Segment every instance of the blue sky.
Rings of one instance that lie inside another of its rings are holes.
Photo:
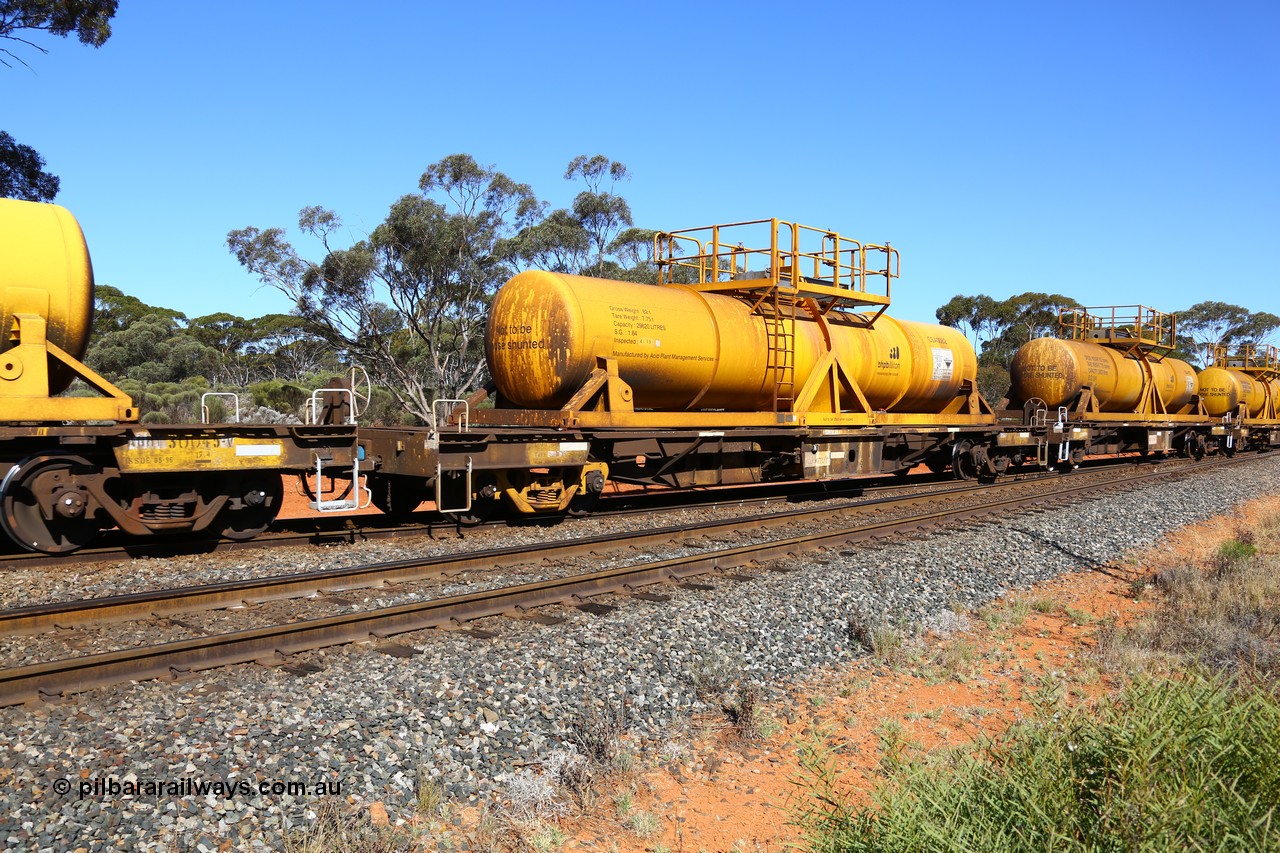
[[[573,155],[602,153],[627,164],[634,178],[621,187],[640,225],[668,230],[775,215],[901,249],[903,277],[894,288],[894,315],[924,320],[955,293],[1059,292],[1091,305],[1143,303],[1171,312],[1209,298],[1279,313],[1280,3],[1126,2],[733,4],[220,2],[200,3],[123,0],[111,40],[97,51],[70,40],[38,38],[50,54],[22,53],[32,68],[0,69],[0,128],[41,152],[63,186],[57,200],[77,215],[87,235],[99,282],[194,316],[224,310],[246,316],[289,310],[287,300],[245,274],[225,248],[226,231],[248,225],[293,227],[300,207],[318,203],[341,214],[354,241],[372,229],[429,163],[464,151],[526,183],[555,206],[566,206],[578,187],[560,177]]]

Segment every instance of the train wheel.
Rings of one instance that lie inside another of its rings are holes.
[[[974,479],[978,473],[976,463],[973,454],[973,443],[968,440],[961,440],[954,445],[952,461],[952,469],[954,478],[958,480],[967,480]]]
[[[222,536],[234,540],[246,540],[254,538],[264,532],[274,520],[279,511],[283,496],[283,485],[279,474],[265,473],[234,480],[231,487],[232,499],[224,509],[219,520],[223,525]]]
[[[97,469],[81,457],[69,455],[32,457],[11,468],[0,484],[0,526],[17,543],[29,550],[52,554],[65,554],[78,550],[94,540],[101,530],[98,522],[88,511],[90,497],[87,489],[76,480],[75,474],[97,473]]]
[[[401,520],[412,514],[424,500],[424,488],[421,482],[409,478],[381,476],[368,478],[372,502],[375,507],[391,518]]]
[[[1196,434],[1192,451],[1193,458],[1198,461],[1203,459],[1207,452],[1207,443],[1204,435]]]
[[[589,471],[585,477],[585,489],[573,498],[569,505],[567,512],[571,517],[584,517],[593,513],[600,500],[606,485],[606,476],[599,471]]]

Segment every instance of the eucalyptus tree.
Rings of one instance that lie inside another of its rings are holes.
[[[116,14],[118,0],[0,0],[0,64],[11,69],[16,64],[31,67],[15,50],[20,45],[45,54],[48,50],[26,37],[26,31],[40,31],[63,37],[74,33],[80,42],[96,48],[105,43],[111,35],[111,18]],[[10,134],[0,130],[0,196],[33,201],[53,201],[60,188],[60,178],[44,170],[45,160],[32,146],[18,143]]]
[[[305,259],[285,237],[284,229],[250,227],[229,232],[227,245],[247,270],[288,296],[307,329],[330,344],[342,358],[365,367],[417,421],[430,423],[434,398],[463,396],[479,384],[484,372],[481,339],[488,304],[497,288],[511,272],[512,238],[520,228],[532,225],[543,209],[527,184],[519,184],[492,167],[481,166],[471,156],[458,153],[429,166],[419,179],[419,193],[405,195],[393,204],[385,220],[366,237],[343,249],[333,244],[342,222],[334,212],[317,207],[304,208],[299,217],[299,230],[320,242],[320,260]]]
[[[1272,342],[1273,333],[1280,327],[1280,316],[1267,312],[1252,312],[1241,306],[1215,301],[1204,301],[1177,313],[1177,332],[1180,354],[1190,360],[1202,363],[1211,347],[1224,346],[1230,348],[1241,345],[1264,346]]]
[[[613,161],[601,154],[589,157],[580,154],[571,161],[563,175],[566,180],[581,179],[587,187],[575,196],[572,206],[572,213],[586,233],[595,253],[595,262],[589,269],[597,276],[604,275],[606,254],[611,244],[622,228],[634,225],[630,207],[625,198],[615,192],[619,182],[630,179],[630,175],[625,165],[618,161]]]

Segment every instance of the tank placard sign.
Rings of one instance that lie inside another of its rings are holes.
[[[611,314],[615,342],[622,345],[636,345],[661,347],[661,340],[659,334],[666,331],[666,325],[657,321],[650,309],[636,306],[610,304],[609,309]]]
[[[715,359],[702,353],[671,352],[670,342],[664,347],[663,338],[668,326],[656,318],[651,309],[637,306],[609,304],[615,346],[614,355],[619,358],[638,359],[651,359],[671,361],[686,361],[711,362]]]
[[[933,368],[931,376],[932,381],[949,382],[953,379],[954,361],[953,351],[948,348],[931,347],[933,362]]]

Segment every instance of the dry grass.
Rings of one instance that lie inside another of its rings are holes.
[[[1154,578],[1156,606],[1150,615],[1125,628],[1105,623],[1098,633],[1098,655],[1103,666],[1111,671],[1173,673],[1194,665],[1248,682],[1273,680],[1280,676],[1280,516],[1264,519],[1253,531],[1238,529],[1234,538],[1222,544],[1204,568],[1184,565],[1164,570]]]
[[[336,798],[328,798],[317,803],[312,810],[314,817],[304,826],[285,833],[283,848],[286,853],[405,853],[413,849],[414,842],[409,832],[400,827],[374,827],[366,811],[349,809],[345,802]]]
[[[805,798],[792,813],[807,833],[810,849],[833,852],[995,849],[1280,849],[1280,651],[1280,517],[1279,513],[1247,527],[1239,522],[1230,539],[1179,564],[1164,561],[1159,572],[1135,577],[1128,591],[1152,602],[1141,617],[1128,626],[1047,598],[984,608],[978,615],[994,633],[1022,623],[1032,612],[1060,613],[1078,626],[1094,624],[1098,658],[1073,671],[1028,676],[1026,697],[1037,713],[999,737],[970,747],[927,754],[903,750],[901,730],[890,720],[877,729],[886,778],[865,802],[851,803],[839,786],[843,760],[831,749],[803,755]],[[1099,666],[1129,676],[1119,693],[1086,704],[1082,685],[1100,680]],[[968,663],[963,640],[935,651],[928,664],[961,677]],[[962,720],[981,710],[962,707],[953,709]],[[871,623],[862,632],[874,647]]]

